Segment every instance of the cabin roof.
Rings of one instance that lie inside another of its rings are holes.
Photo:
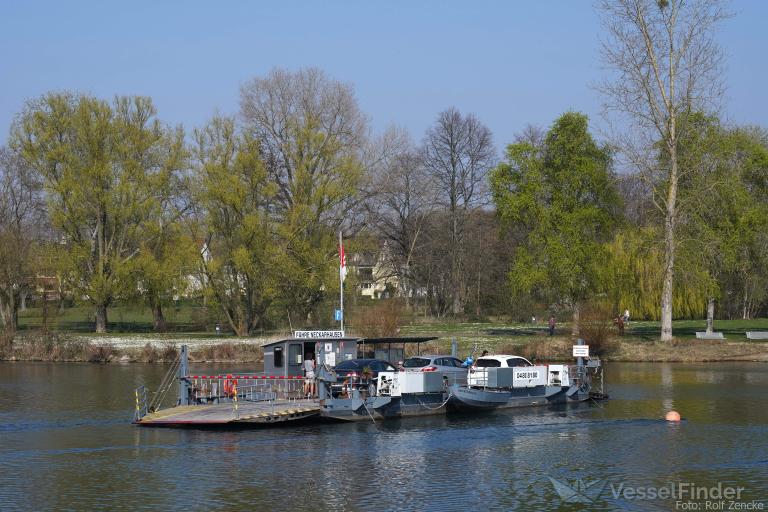
[[[274,345],[282,344],[288,342],[320,342],[343,341],[358,342],[362,338],[355,337],[333,338],[295,338],[291,337],[268,343],[264,344],[263,347],[268,347]]]
[[[421,343],[439,339],[435,336],[430,336],[428,337],[391,337],[369,338],[362,338],[357,341],[358,344],[370,344],[375,345],[379,344],[402,343]]]
[[[320,342],[345,341],[355,342],[358,344],[365,344],[376,345],[396,343],[421,343],[438,339],[434,336],[428,337],[390,337],[368,338],[353,337],[335,338],[288,338],[264,344],[263,348],[288,342]]]

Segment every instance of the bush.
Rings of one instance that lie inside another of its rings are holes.
[[[403,308],[399,301],[395,299],[381,300],[372,306],[358,309],[351,319],[350,324],[359,335],[363,337],[386,337],[395,336],[399,333],[402,317]]]
[[[114,354],[114,350],[112,346],[105,344],[100,344],[98,345],[89,345],[87,351],[87,361],[95,363],[108,363],[112,358]]]
[[[13,346],[14,338],[13,334],[6,332],[2,332],[0,335],[0,360],[10,358],[13,354]]]
[[[176,360],[179,354],[178,350],[174,342],[165,342],[162,347],[160,352],[160,356],[162,360],[167,362],[171,362]]]
[[[141,359],[144,362],[150,363],[154,363],[158,361],[159,355],[157,350],[151,343],[147,342],[144,346],[142,350]]]
[[[590,303],[582,307],[578,320],[579,337],[583,339],[590,348],[590,355],[600,355],[604,353],[607,348],[608,341],[614,328],[614,314],[611,307],[600,303]]]

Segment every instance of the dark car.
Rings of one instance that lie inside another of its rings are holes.
[[[348,391],[353,388],[363,388],[370,392],[374,390],[378,379],[379,372],[386,371],[397,371],[396,367],[387,361],[375,359],[353,359],[351,360],[343,361],[334,368],[334,372],[337,376],[337,382],[331,386],[333,395],[336,396]]]

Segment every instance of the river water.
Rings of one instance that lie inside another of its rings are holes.
[[[490,415],[414,418],[383,423],[333,424],[237,431],[154,429],[131,426],[134,387],[140,384],[158,385],[166,368],[159,365],[119,365],[0,363],[0,510],[340,510],[728,510],[730,505],[768,511],[768,363],[687,364],[615,363],[606,367],[608,403],[497,412]],[[649,490],[672,486],[695,492],[708,489],[709,497],[649,499]],[[742,488],[739,499],[718,508],[716,489]],[[680,411],[686,421],[674,425],[660,419],[670,407]],[[569,499],[569,490],[560,486],[561,497],[551,479],[571,487],[580,495]],[[212,368],[192,367],[201,373]]]

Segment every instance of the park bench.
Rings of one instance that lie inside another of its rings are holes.
[[[722,332],[716,332],[696,331],[696,339],[719,340],[725,340],[724,336]]]
[[[746,332],[746,334],[747,339],[758,340],[768,340],[768,331],[750,331]]]

